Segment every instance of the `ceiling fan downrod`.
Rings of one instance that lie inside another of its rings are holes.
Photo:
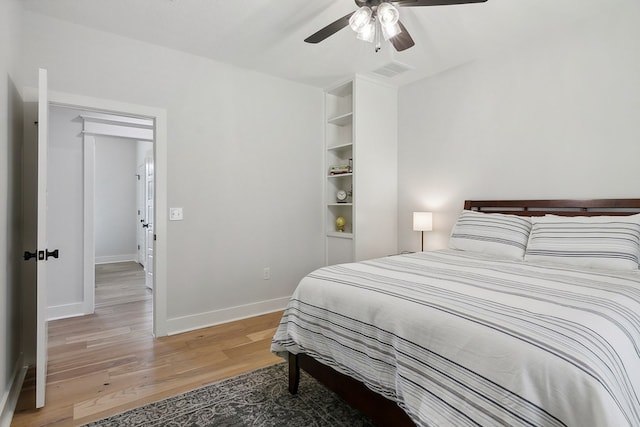
[[[378,19],[376,19],[375,22],[375,40],[374,49],[376,53],[380,51],[381,47],[381,40],[380,35],[381,29],[381,25]]]

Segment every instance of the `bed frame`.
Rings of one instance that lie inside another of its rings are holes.
[[[490,213],[498,213],[511,214],[523,216],[542,216],[546,214],[550,214],[566,216],[590,216],[613,215],[629,215],[640,213],[640,199],[586,199],[582,200],[563,199],[559,200],[506,200],[498,201],[476,200],[465,200],[464,209]]]
[[[293,394],[297,393],[300,376],[300,369],[302,369],[338,395],[349,404],[371,419],[378,426],[391,426],[395,427],[416,426],[409,417],[396,403],[369,389],[364,384],[325,365],[305,354],[294,355],[290,353],[288,358],[289,366],[289,391]],[[570,216],[629,215],[640,213],[640,199],[590,199],[580,200],[563,199],[559,200],[466,200],[463,209],[489,213],[499,213],[523,216],[542,216],[547,214]]]

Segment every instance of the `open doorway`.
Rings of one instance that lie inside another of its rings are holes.
[[[153,294],[151,320],[154,337],[166,336],[168,332],[167,319],[167,257],[168,251],[167,234],[168,218],[167,195],[167,114],[166,109],[119,101],[51,91],[48,94],[49,106],[59,106],[136,118],[143,118],[154,121],[154,141],[153,148],[154,170],[153,277]],[[38,99],[38,88],[29,88],[24,91],[27,104],[35,103]],[[83,307],[78,307],[75,302],[72,306],[74,313],[82,313]],[[90,230],[94,226],[90,219],[84,222],[84,227]],[[84,187],[89,189],[92,184],[86,180],[80,182],[89,183]],[[37,120],[37,115],[31,114],[33,120]],[[93,212],[90,216],[85,214],[85,218],[93,218]],[[80,306],[85,298],[80,296]],[[93,233],[84,233],[85,238]],[[93,247],[93,242],[86,247]],[[30,121],[25,117],[25,123]],[[84,207],[88,210],[94,207]],[[83,281],[88,284],[93,281]],[[25,108],[25,115],[29,109]],[[54,242],[49,242],[53,247]]]
[[[72,107],[52,105],[50,109],[49,207],[48,211],[49,241],[60,249],[61,259],[49,271],[49,320],[92,313],[95,307],[152,298],[153,292],[153,257],[154,149],[154,120]],[[144,165],[144,176],[137,177],[139,165]],[[136,278],[142,269],[142,282]],[[144,188],[138,185],[138,178],[144,183]]]
[[[94,189],[95,271],[95,308],[151,299],[153,286],[153,178],[153,142],[134,138],[117,137],[108,135],[91,135],[95,142],[94,171],[95,182]]]

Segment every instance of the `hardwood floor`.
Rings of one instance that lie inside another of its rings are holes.
[[[99,264],[95,266],[95,279],[96,283],[95,298],[95,307],[101,307],[137,301],[144,301],[152,298],[152,291],[145,286],[145,273],[143,267],[136,262],[126,262],[103,264]]]
[[[119,304],[110,304],[97,308],[95,314],[78,318],[57,320],[49,323],[49,355],[46,406],[39,410],[32,409],[34,400],[33,377],[31,373],[27,377],[11,426],[76,426],[193,389],[203,385],[276,363],[282,360],[269,352],[271,338],[282,314],[278,312],[177,335],[155,339],[151,336],[151,299],[145,300]]]

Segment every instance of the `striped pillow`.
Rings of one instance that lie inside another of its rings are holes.
[[[525,261],[536,262],[551,262],[575,266],[619,270],[637,270],[639,266],[640,252],[640,214],[629,216],[565,217],[550,215],[538,218],[532,218],[533,224],[525,256]]]
[[[480,252],[512,259],[522,260],[524,255],[531,228],[531,221],[529,217],[521,217],[514,215],[507,215],[495,213],[484,213],[465,210],[459,217],[451,233],[449,244],[449,248],[468,251]]]

